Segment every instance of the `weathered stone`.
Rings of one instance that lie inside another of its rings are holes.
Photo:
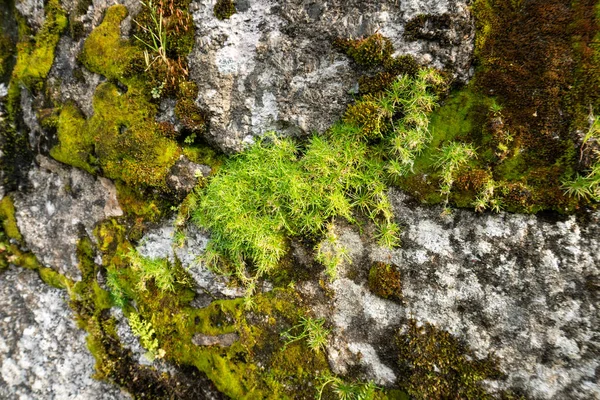
[[[172,166],[166,179],[167,186],[182,198],[194,188],[198,182],[198,179],[202,177],[206,177],[211,173],[211,168],[206,165],[197,164],[192,162],[184,156],[179,157],[181,158]]]
[[[535,399],[595,399],[600,397],[597,372],[600,367],[598,338],[598,287],[593,285],[600,275],[600,213],[590,214],[584,222],[570,216],[559,220],[546,220],[541,217],[509,214],[480,214],[458,210],[447,216],[442,216],[442,208],[421,206],[400,192],[392,191],[391,195],[397,220],[405,229],[402,235],[402,248],[392,251],[382,249],[365,239],[362,248],[356,246],[358,235],[349,228],[341,228],[340,240],[353,250],[353,263],[342,278],[333,283],[335,308],[332,318],[335,326],[333,343],[329,349],[329,358],[335,371],[344,373],[349,365],[362,364],[368,376],[382,383],[394,382],[397,362],[392,337],[407,317],[431,323],[465,340],[480,358],[493,353],[499,358],[501,368],[508,376],[507,380],[487,383],[492,391],[513,387],[523,391]],[[376,297],[368,291],[366,278],[373,260],[395,264],[402,275],[403,305]]]
[[[86,347],[86,332],[77,328],[71,311],[67,304],[68,296],[66,292],[46,286],[39,278],[35,272],[17,267],[12,267],[0,274],[0,399],[96,399],[100,400],[127,399],[132,397],[113,386],[93,379],[95,360]]]
[[[37,31],[43,24],[45,20],[44,0],[17,0],[15,3],[15,7],[20,14],[25,18],[28,24],[32,28]]]
[[[234,343],[239,340],[239,335],[235,333],[228,333],[215,336],[206,335],[202,334],[195,334],[192,339],[192,344],[199,346],[212,346],[216,345],[220,347],[230,347]]]
[[[123,215],[116,196],[116,189],[110,180],[103,178],[96,178],[80,170],[66,167],[41,155],[36,158],[40,166],[31,169],[28,176],[30,185],[28,189],[14,193],[17,223],[27,245],[43,264],[77,281],[80,277],[76,255],[77,241],[84,235],[94,238],[93,229],[96,223],[106,218]]]
[[[466,80],[471,72],[471,59],[473,47],[473,28],[466,2],[460,0],[383,2],[372,0],[339,0],[322,3],[310,3],[303,0],[259,0],[250,2],[229,19],[219,20],[213,14],[214,1],[204,0],[190,4],[197,30],[195,47],[189,58],[191,76],[200,89],[197,104],[210,112],[211,118],[208,139],[226,151],[238,151],[254,137],[271,130],[290,135],[306,135],[316,131],[322,132],[340,118],[346,107],[353,99],[360,74],[347,57],[332,47],[332,42],[337,38],[358,38],[379,32],[392,40],[398,54],[413,54],[420,62],[451,70],[459,80]],[[446,15],[453,22],[445,35],[459,40],[418,39],[410,41],[403,37],[405,23],[420,14]]]
[[[142,256],[153,258],[165,258],[174,263],[176,256],[194,280],[199,295],[208,294],[212,297],[241,297],[244,293],[242,288],[228,287],[228,278],[216,274],[208,269],[199,259],[206,248],[210,236],[191,224],[184,228],[181,228],[185,238],[181,243],[175,243],[175,237],[174,220],[163,221],[161,226],[148,231],[142,239],[137,249]]]

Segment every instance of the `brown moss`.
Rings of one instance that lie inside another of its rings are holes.
[[[399,271],[392,266],[381,262],[375,262],[372,266],[369,272],[368,284],[371,291],[377,295],[385,299],[389,299],[402,300],[401,276]]]
[[[491,358],[477,359],[469,348],[449,333],[427,323],[420,327],[416,321],[412,319],[407,322],[406,330],[397,332],[396,340],[399,351],[399,356],[398,360],[402,371],[401,375],[401,385],[405,387],[412,398],[417,399],[439,400],[456,398],[477,400],[492,399],[481,384],[484,379],[498,379],[503,376],[497,367],[497,362]]]
[[[342,50],[358,64],[365,67],[374,67],[382,65],[390,59],[394,51],[393,46],[390,40],[379,33],[376,33],[366,38],[354,40],[350,39],[338,39],[334,41],[334,45]]]
[[[222,20],[227,19],[237,12],[234,1],[230,0],[217,0],[213,10],[214,14],[217,18]]]

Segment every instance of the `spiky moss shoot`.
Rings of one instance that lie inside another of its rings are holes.
[[[382,245],[393,246],[398,243],[398,231],[386,193],[387,174],[403,175],[410,171],[415,158],[424,148],[429,139],[428,116],[435,104],[436,96],[429,90],[442,79],[434,70],[421,70],[414,79],[406,75],[397,79],[389,90],[377,96],[368,96],[360,104],[367,103],[375,111],[371,114],[350,111],[345,121],[332,127],[324,137],[315,136],[309,140],[301,157],[297,142],[290,139],[280,139],[272,135],[258,142],[244,153],[232,158],[200,192],[201,196],[192,215],[196,223],[211,230],[213,235],[204,258],[208,265],[218,271],[228,270],[246,284],[276,268],[287,252],[289,236],[309,235],[315,239],[324,234],[328,223],[332,218],[340,217],[352,222],[357,212],[363,214],[378,227],[377,237]]]
[[[370,267],[368,281],[369,289],[375,294],[385,299],[402,300],[402,293],[401,276],[399,271],[391,265],[380,262],[376,262]]]
[[[232,0],[217,0],[213,10],[215,17],[221,20],[228,19],[238,11],[235,6],[235,2]]]
[[[67,26],[68,22],[66,14],[60,5],[58,0],[49,0],[46,5],[46,13],[45,22],[36,35],[33,41],[21,41],[17,46],[17,62],[13,71],[13,79],[15,83],[21,83],[30,89],[40,89],[44,79],[47,77],[54,59],[54,51],[61,34]]]
[[[405,329],[398,332],[396,339],[399,351],[398,361],[402,370],[400,383],[414,399],[442,399],[453,398],[485,400],[494,398],[482,387],[482,381],[489,379],[498,379],[504,377],[497,366],[497,361],[489,357],[482,359],[478,359],[469,348],[447,332],[427,323],[421,326],[414,320],[410,318]]]

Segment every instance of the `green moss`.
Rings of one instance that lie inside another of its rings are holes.
[[[17,62],[13,71],[13,78],[14,82],[22,83],[30,89],[40,89],[44,79],[47,77],[54,59],[54,51],[61,34],[67,26],[68,21],[66,14],[60,6],[58,0],[50,0],[46,5],[46,18],[44,23],[34,38],[33,42],[27,41],[21,41],[17,47]]]
[[[91,173],[95,173],[95,168],[90,164],[93,160],[89,159],[93,152],[93,139],[90,134],[85,128],[85,118],[73,103],[69,103],[62,107],[57,124],[57,131],[59,144],[51,149],[50,155],[58,161],[59,161],[87,171]]]
[[[455,398],[479,400],[493,398],[483,387],[482,382],[486,379],[499,379],[502,375],[497,366],[497,362],[491,358],[479,359],[468,348],[447,332],[439,329],[427,323],[423,326],[419,326],[416,321],[411,319],[404,332],[400,331],[396,338],[399,351],[399,363],[402,370],[401,377],[401,385],[405,387],[410,395],[416,399],[445,399],[449,396]]]
[[[0,202],[0,219],[2,222],[2,226],[4,231],[9,238],[19,241],[23,240],[21,234],[18,228],[15,216],[15,209],[13,201],[10,196],[5,196]]]
[[[128,12],[126,7],[122,5],[116,5],[108,8],[101,24],[96,28],[92,32],[85,41],[79,59],[86,68],[91,71],[105,76],[110,79],[117,80],[127,84],[128,73],[132,63],[137,56],[137,52],[135,47],[130,45],[128,41],[122,38],[120,32],[120,23],[127,16]]]
[[[74,285],[72,281],[71,281],[63,275],[50,268],[44,267],[40,267],[38,270],[41,279],[47,284],[53,287],[60,289],[68,289]]]
[[[222,20],[227,19],[237,12],[234,1],[230,0],[217,0],[217,1],[214,7],[214,14],[217,18]]]
[[[381,65],[389,61],[394,51],[393,46],[390,40],[379,33],[377,33],[366,38],[354,40],[348,39],[337,39],[334,44],[349,55],[357,64],[366,67],[373,67]]]
[[[388,299],[402,300],[401,274],[391,265],[379,262],[375,262],[371,267],[368,280],[369,288],[375,294],[383,298]]]

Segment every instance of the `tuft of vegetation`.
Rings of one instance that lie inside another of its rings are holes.
[[[325,239],[318,244],[315,249],[316,251],[315,260],[320,263],[325,267],[325,271],[332,282],[337,279],[338,269],[344,262],[351,263],[351,259],[348,254],[348,249],[340,244],[336,233],[335,232],[335,225],[331,223],[327,226],[327,231],[325,235]]]
[[[600,202],[600,117],[595,117],[592,115],[593,122],[583,140],[581,150],[581,159],[587,152],[590,160],[590,166],[589,171],[585,176],[578,175],[575,179],[563,182],[563,186],[567,194],[578,199],[592,200]]]
[[[391,265],[380,262],[374,262],[369,271],[368,284],[371,291],[382,298],[387,299],[402,300],[402,295],[401,276],[399,271]]]
[[[330,331],[324,327],[325,321],[324,319],[314,319],[310,317],[301,317],[299,324],[296,325],[281,334],[282,338],[286,341],[284,348],[294,342],[301,340],[306,339],[309,348],[317,353],[325,350],[325,349]],[[298,334],[294,334],[293,332],[299,332]]]
[[[164,357],[164,350],[159,349],[159,344],[156,336],[155,331],[150,322],[142,320],[139,314],[131,311],[128,316],[128,322],[134,335],[138,337],[140,341],[140,343],[148,352],[145,356],[150,360],[154,360],[157,356],[160,358]]]
[[[432,70],[422,70],[413,78],[406,76],[399,77],[388,91],[377,96],[367,96],[349,109],[343,122],[332,127],[325,136],[311,137],[302,154],[295,140],[268,136],[243,153],[232,157],[199,193],[198,200],[192,213],[194,222],[211,230],[212,237],[203,260],[215,270],[235,272],[239,279],[248,284],[255,278],[275,268],[288,250],[287,237],[305,235],[316,237],[324,235],[331,218],[341,217],[353,223],[356,213],[364,215],[377,225],[380,244],[390,246],[398,245],[399,228],[393,221],[393,216],[386,192],[386,183],[389,175],[402,176],[410,172],[415,158],[424,148],[429,139],[428,116],[435,104],[436,96],[430,92],[432,87],[441,83],[442,78]],[[366,117],[359,110],[366,103],[374,112]],[[372,128],[375,120],[377,127],[375,132]],[[371,144],[374,140],[379,142],[379,146]]]
[[[401,376],[402,380],[401,384],[414,399],[444,399],[453,398],[481,400],[494,398],[482,387],[482,382],[487,379],[497,379],[502,377],[502,373],[497,369],[497,362],[489,357],[485,359],[477,359],[467,346],[463,344],[449,333],[427,323],[421,326],[414,319],[410,319],[404,331],[399,331],[396,337],[396,341],[399,349],[399,363],[402,370]]]
[[[215,17],[221,20],[228,19],[237,12],[234,0],[217,0],[213,10]]]
[[[138,275],[138,290],[147,290],[146,286],[148,281],[152,280],[159,290],[174,292],[176,279],[175,273],[168,260],[160,258],[156,259],[141,256],[135,251],[131,251],[128,256],[131,267]]]
[[[440,170],[441,177],[440,190],[441,194],[445,197],[444,205],[447,206],[449,196],[457,174],[460,170],[462,168],[468,164],[470,160],[476,157],[476,153],[475,148],[471,145],[454,142],[450,142],[442,147],[434,165]]]
[[[372,382],[360,383],[348,383],[339,377],[325,374],[320,377],[322,382],[316,399],[321,400],[321,399],[326,388],[330,390],[336,399],[341,400],[372,400],[376,399],[378,387]]]

